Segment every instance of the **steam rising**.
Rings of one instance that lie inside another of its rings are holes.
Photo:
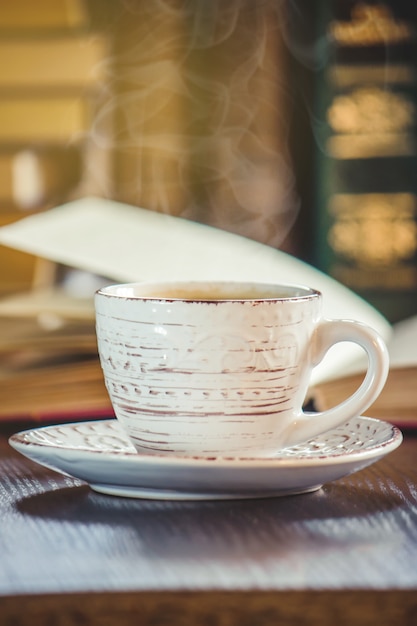
[[[278,247],[287,235],[297,215],[298,204],[287,142],[289,106],[286,81],[286,51],[281,30],[282,21],[280,0],[148,0],[141,2],[125,0],[116,24],[118,34],[116,48],[106,64],[108,88],[93,129],[95,143],[116,151],[116,194],[119,199],[148,208],[208,223]]]

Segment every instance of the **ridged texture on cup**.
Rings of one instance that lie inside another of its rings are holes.
[[[106,383],[116,414],[138,450],[154,453],[215,456],[223,454],[242,455],[269,455],[280,446],[286,426],[300,409],[305,394],[307,372],[298,365],[307,361],[306,346],[318,315],[319,301],[315,299],[286,302],[188,302],[153,300],[124,299],[101,296],[96,300],[97,330],[100,357]]]

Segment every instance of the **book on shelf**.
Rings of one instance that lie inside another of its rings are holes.
[[[90,127],[93,116],[93,102],[87,98],[82,98],[78,95],[36,95],[24,97],[12,96],[0,99],[0,142],[4,144],[14,144],[29,145],[33,142],[48,143],[63,143],[80,139],[84,139],[85,135]]]
[[[407,346],[408,365],[417,361],[415,337],[416,325],[409,331],[398,325],[394,327],[372,306],[343,285],[311,266],[284,252],[246,238],[184,219],[101,198],[87,197],[29,217],[0,229],[0,244],[37,255],[68,267],[75,273],[85,274],[94,278],[96,286],[117,282],[165,279],[195,279],[250,280],[268,282],[291,282],[307,284],[323,291],[323,316],[332,318],[351,317],[374,326],[399,354],[393,361],[393,367],[398,367]],[[0,314],[9,326],[3,325],[1,349],[7,358],[2,361],[2,381],[7,392],[0,404],[0,418],[5,419],[21,418],[26,411],[31,418],[55,420],[86,418],[112,413],[100,369],[95,338],[93,296],[96,287],[91,286],[82,297],[64,284],[46,290],[11,296],[0,301]],[[351,344],[339,344],[330,351],[321,365],[314,370],[311,393],[319,408],[325,405],[327,381],[341,380],[362,368],[361,351]],[[412,411],[417,386],[408,378],[395,409],[386,413],[390,421],[414,427],[417,423],[417,411]],[[387,392],[405,379],[395,372],[387,384]],[[411,409],[406,415],[405,402]]]
[[[392,323],[417,313],[416,291],[417,286],[417,136],[415,123],[417,107],[417,12],[414,5],[386,0],[376,3],[357,1],[326,0],[318,3],[321,10],[318,26],[320,69],[316,75],[316,108],[315,125],[316,147],[316,194],[314,264],[356,292],[384,313]]]
[[[52,88],[56,93],[61,90],[83,92],[96,87],[103,83],[106,67],[106,61],[109,56],[109,41],[107,37],[99,33],[85,34],[73,34],[69,33],[45,37],[30,38],[26,36],[0,39],[0,89],[32,91],[39,92],[43,90]]]
[[[29,34],[35,31],[36,33],[43,32],[69,31],[88,28],[90,22],[89,18],[88,3],[84,0],[36,0],[13,0],[13,2],[5,1],[0,3],[0,32],[4,31],[8,34],[15,32],[20,33],[24,31]]]

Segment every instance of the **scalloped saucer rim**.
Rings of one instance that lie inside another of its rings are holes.
[[[93,490],[110,495],[139,498],[186,500],[226,499],[272,497],[312,492],[328,483],[353,473],[377,461],[400,445],[403,438],[399,428],[387,422],[359,415],[345,424],[303,444],[278,451],[276,456],[267,458],[213,458],[148,455],[137,453],[116,419],[69,423],[33,428],[12,435],[9,440],[11,446],[29,459],[58,472],[87,482]]]

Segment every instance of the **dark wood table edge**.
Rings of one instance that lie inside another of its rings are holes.
[[[417,622],[417,595],[415,590],[353,590],[335,590],[299,591],[182,591],[98,592],[38,595],[25,595],[0,597],[0,624],[6,626],[86,626],[90,624],[108,626],[114,624],[118,626],[138,625],[164,626],[279,626],[286,624],[301,626],[351,625],[360,626],[415,626]]]

